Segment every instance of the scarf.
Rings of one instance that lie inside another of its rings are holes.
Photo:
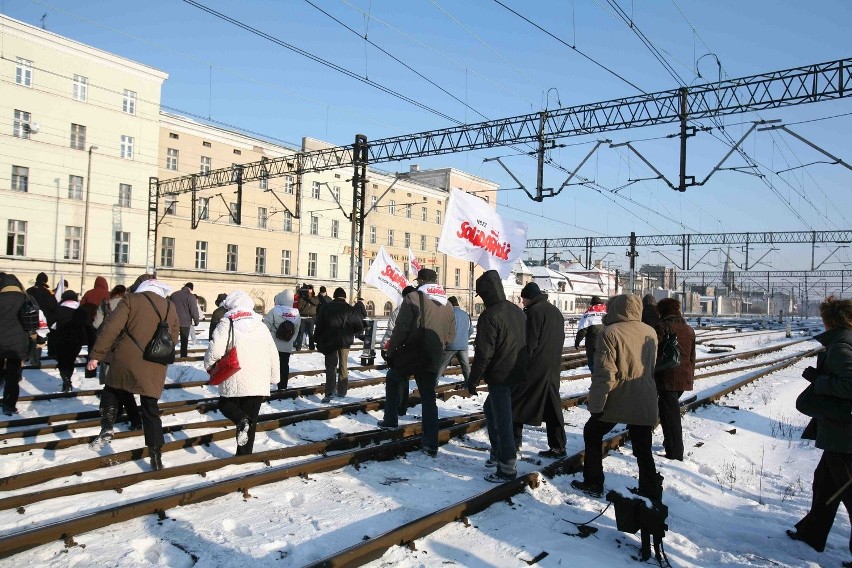
[[[438,283],[425,283],[418,288],[418,291],[422,292],[430,299],[442,305],[446,305],[448,301],[448,298],[445,290]]]

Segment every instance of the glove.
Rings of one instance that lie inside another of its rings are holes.
[[[472,396],[476,396],[477,392],[477,388],[476,383],[472,382],[473,381],[469,381],[465,383],[468,391]]]
[[[812,383],[819,374],[816,368],[809,366],[802,372],[802,377]]]
[[[601,420],[604,414],[603,412],[599,412],[595,413],[591,413],[590,415],[590,419],[597,420]]]

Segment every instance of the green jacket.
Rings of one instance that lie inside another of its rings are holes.
[[[852,401],[852,330],[844,329],[833,329],[813,337],[827,348],[817,356],[817,370],[819,374],[814,381],[814,389],[817,394],[835,397]],[[852,423],[816,417],[812,419],[802,435],[803,439],[814,439],[817,448],[840,453],[852,453]]]

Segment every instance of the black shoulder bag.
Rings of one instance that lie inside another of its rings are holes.
[[[676,333],[671,330],[670,326],[666,323],[665,330],[666,334],[663,345],[656,362],[655,371],[662,371],[676,368],[680,366],[681,360],[681,356]]]
[[[167,309],[165,319],[161,316],[159,311],[154,303],[148,296],[143,293],[142,295],[149,302],[159,318],[159,322],[152,338],[144,349],[125,326],[126,334],[143,353],[142,358],[147,361],[164,365],[168,365],[174,363],[175,359],[175,345],[171,335],[169,325],[167,320],[170,308],[171,301],[167,300]]]

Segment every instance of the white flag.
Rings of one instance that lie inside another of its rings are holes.
[[[496,270],[504,280],[508,278],[514,261],[521,256],[526,246],[526,239],[528,227],[526,223],[503,218],[484,201],[453,187],[448,205],[446,216],[438,246],[439,251],[454,257],[472,261],[486,270]]]
[[[402,299],[402,290],[410,284],[402,272],[397,266],[391,257],[386,253],[385,249],[381,247],[373,263],[364,278],[364,282],[376,287],[383,292],[398,306]]]
[[[413,280],[417,275],[420,269],[423,268],[422,264],[418,261],[416,257],[410,247],[408,250],[408,264],[409,270],[408,274]]]
[[[61,302],[61,297],[65,290],[64,281],[64,275],[61,274],[57,285],[55,289],[55,297],[57,302]]]

